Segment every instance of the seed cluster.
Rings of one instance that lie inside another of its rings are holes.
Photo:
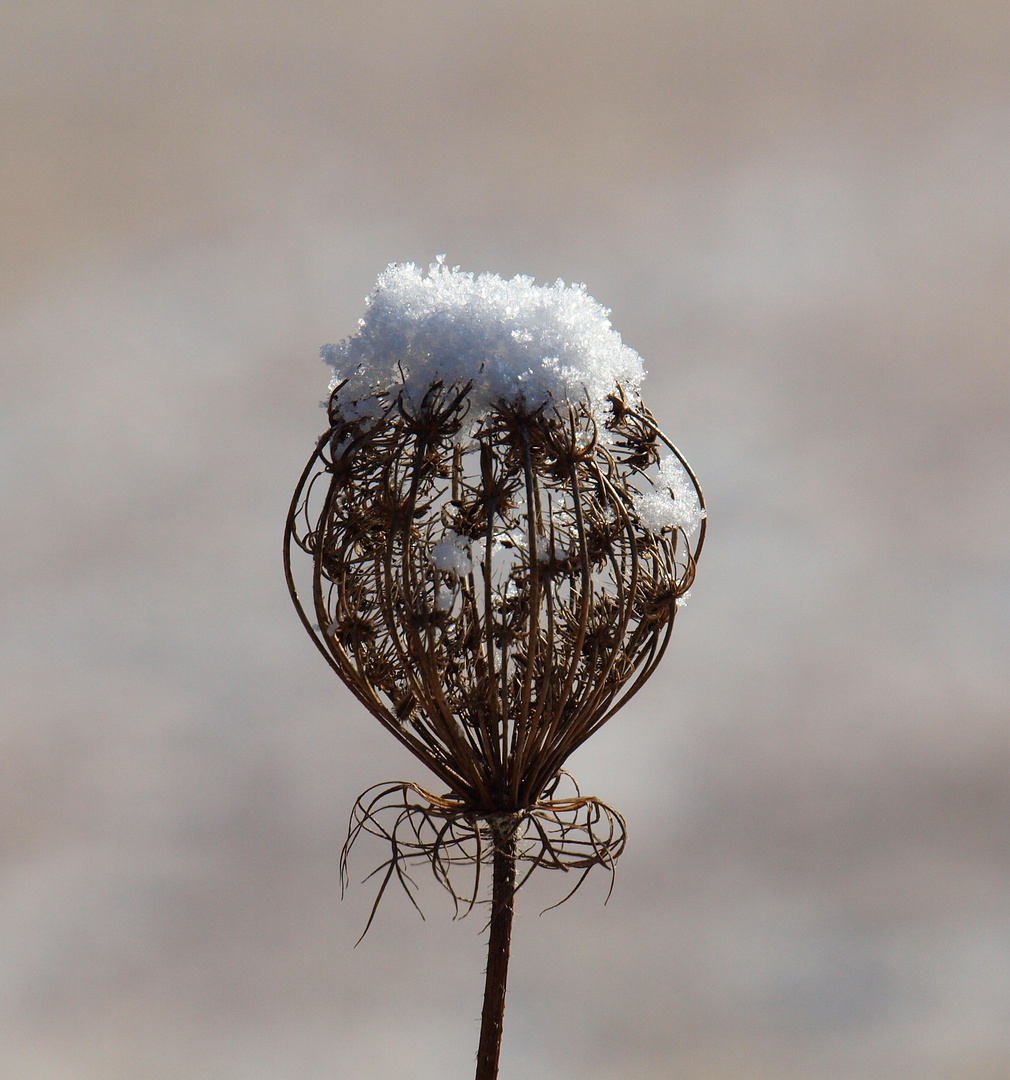
[[[339,386],[329,400],[330,429],[322,436],[296,490],[288,525],[288,578],[293,598],[320,650],[363,705],[437,775],[467,807],[484,814],[521,810],[533,806],[573,750],[608,720],[649,677],[664,653],[680,599],[692,584],[705,526],[693,545],[682,528],[651,532],[637,517],[635,503],[656,488],[661,452],[676,452],[643,407],[631,408],[615,394],[602,432],[587,406],[543,407],[532,412],[504,402],[468,426],[467,387],[435,384],[413,410],[390,392],[375,417],[342,418]],[[301,593],[296,586],[292,551],[311,559],[311,585]]]

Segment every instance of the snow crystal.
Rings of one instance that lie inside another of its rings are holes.
[[[530,276],[517,276],[507,281],[492,273],[475,274],[447,267],[440,256],[425,276],[413,263],[391,264],[380,274],[356,333],[338,344],[322,347],[321,357],[334,368],[331,391],[344,382],[340,395],[341,409],[348,419],[374,414],[376,396],[400,389],[406,402],[419,402],[428,388],[439,379],[448,386],[470,384],[470,417],[478,420],[492,404],[502,401],[536,408],[549,402],[559,406],[587,401],[598,418],[608,411],[607,397],[619,387],[635,402],[644,373],[642,361],[611,326],[608,311],[588,294],[584,285],[536,285]]]
[[[473,568],[471,549],[471,542],[468,537],[461,536],[449,530],[433,548],[430,556],[432,564],[440,571],[451,573],[458,578],[465,576],[471,572]]]
[[[436,607],[439,611],[446,612],[451,611],[454,605],[456,597],[456,591],[449,589],[438,589],[436,596]]]
[[[687,470],[676,455],[670,454],[661,462],[658,479],[653,490],[636,496],[634,502],[634,508],[642,525],[654,533],[659,533],[665,528],[681,528],[688,537],[693,534],[706,514],[700,503],[696,489]]]

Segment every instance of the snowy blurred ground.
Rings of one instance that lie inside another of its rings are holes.
[[[327,376],[316,349],[351,332],[376,273],[390,260],[430,261],[439,252],[468,268],[585,281],[650,368],[647,401],[699,471],[711,506],[710,539],[668,662],[636,702],[571,762],[583,784],[627,813],[632,837],[609,908],[599,881],[562,910],[536,917],[560,883],[545,879],[520,898],[502,1080],[1006,1080],[1010,1058],[1010,8],[993,0],[623,2],[499,0],[169,4],[9,0],[3,5],[2,62],[2,608],[0,612],[0,1080],[431,1080],[471,1074],[483,963],[478,918],[453,925],[444,896],[425,890],[426,923],[393,894],[356,951],[372,890],[355,886],[340,905],[336,860],[352,798],[374,780],[426,777],[337,684],[302,633],[283,589],[279,540],[288,497],[320,426]]]

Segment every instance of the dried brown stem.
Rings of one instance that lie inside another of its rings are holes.
[[[507,976],[514,909],[516,870],[516,823],[514,818],[506,818],[491,825],[494,842],[492,895],[487,964],[482,1019],[475,1080],[497,1080],[504,1017]]]

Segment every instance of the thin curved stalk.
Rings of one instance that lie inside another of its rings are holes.
[[[516,867],[516,838],[515,821],[510,817],[503,821],[491,823],[494,840],[492,902],[483,1010],[475,1080],[497,1080],[503,1025],[507,977],[514,906]]]

